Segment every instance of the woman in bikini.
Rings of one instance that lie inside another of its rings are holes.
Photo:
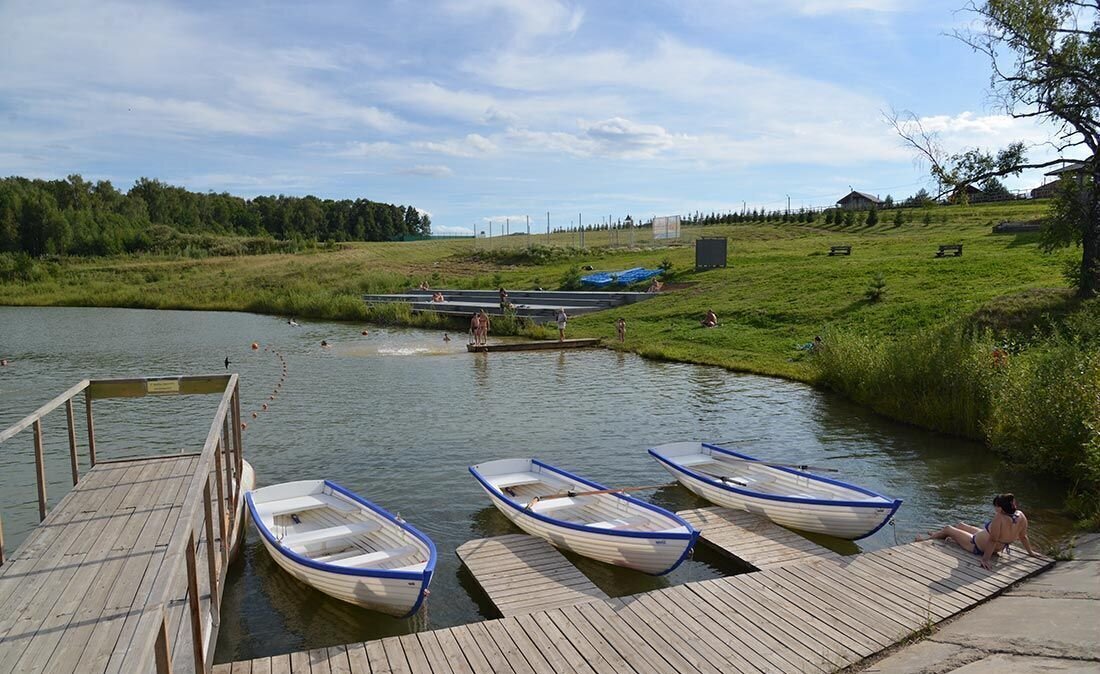
[[[942,540],[951,539],[962,548],[982,557],[981,567],[992,570],[992,556],[1010,548],[1010,544],[1020,541],[1030,556],[1037,556],[1027,536],[1028,522],[1023,512],[1017,509],[1014,494],[1001,494],[993,498],[995,509],[994,517],[981,528],[962,523],[952,526],[947,526],[931,535],[918,537],[917,540]]]

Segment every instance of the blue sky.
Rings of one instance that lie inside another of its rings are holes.
[[[0,5],[0,175],[57,178],[73,173],[128,189],[139,176],[153,177],[197,191],[357,198],[412,205],[430,214],[437,232],[460,232],[530,215],[535,229],[544,229],[548,210],[554,227],[613,218],[760,208],[829,204],[853,189],[901,199],[928,185],[926,172],[884,122],[883,111],[911,110],[951,148],[994,147],[1019,139],[1039,145],[1049,130],[1005,116],[988,97],[988,63],[946,33],[966,25],[961,1],[841,0],[635,0],[631,2],[526,0],[173,3],[156,2],[4,0]],[[1006,182],[1010,188],[1030,188],[1043,181],[1036,172]],[[1032,158],[1051,155],[1039,146]]]

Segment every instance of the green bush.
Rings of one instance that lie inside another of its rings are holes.
[[[887,285],[883,273],[875,273],[865,291],[865,298],[871,302],[878,302],[884,299],[887,291]]]
[[[578,290],[583,286],[581,281],[582,275],[580,269],[577,265],[572,265],[564,272],[560,280],[559,290]]]

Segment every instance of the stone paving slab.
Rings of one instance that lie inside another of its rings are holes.
[[[1092,600],[1039,597],[1017,597],[1003,596],[965,614],[942,629],[932,638],[936,641],[952,643],[992,651],[1075,658],[1100,658],[1097,646],[1100,642],[1100,605]]]
[[[925,640],[904,648],[861,671],[865,674],[936,674],[946,672],[981,655],[970,648],[954,644],[940,643],[930,640]]]
[[[1005,654],[994,654],[956,669],[948,670],[953,674],[1100,674],[1100,662],[1092,661],[1083,661],[1027,656],[1017,656]]]

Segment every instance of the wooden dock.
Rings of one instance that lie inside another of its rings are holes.
[[[549,543],[539,538],[523,534],[514,534],[469,541],[458,547],[456,552],[501,615],[507,617],[608,599],[606,595]]]
[[[676,512],[701,532],[700,539],[725,554],[756,569],[764,569],[811,561],[839,561],[842,556],[815,543],[797,533],[775,524],[766,518],[749,512],[717,507],[707,507]]]
[[[505,352],[539,350],[550,350],[584,348],[599,346],[601,340],[597,338],[577,338],[579,339],[553,340],[537,340],[517,342],[499,343],[481,345],[467,344],[467,351],[472,352]]]
[[[406,674],[481,673],[525,674],[559,672],[665,674],[677,672],[740,673],[833,672],[851,665],[1000,593],[1011,584],[1047,569],[1054,562],[1016,552],[997,561],[993,573],[980,568],[976,557],[952,545],[924,541],[843,558],[838,562],[815,561],[687,584],[606,602],[600,601],[398,637],[217,665],[214,674],[343,673],[398,672]]]
[[[233,539],[239,532],[240,477],[242,467],[237,376],[84,381],[0,435],[2,443],[27,428],[33,428],[42,522],[0,567],[0,672],[208,672],[219,623],[220,598]],[[112,460],[96,455],[91,403],[95,399],[222,392],[222,399],[202,452]],[[73,487],[51,510],[46,499],[41,418],[63,404],[67,406]],[[71,398],[84,392],[90,469],[80,476]]]

